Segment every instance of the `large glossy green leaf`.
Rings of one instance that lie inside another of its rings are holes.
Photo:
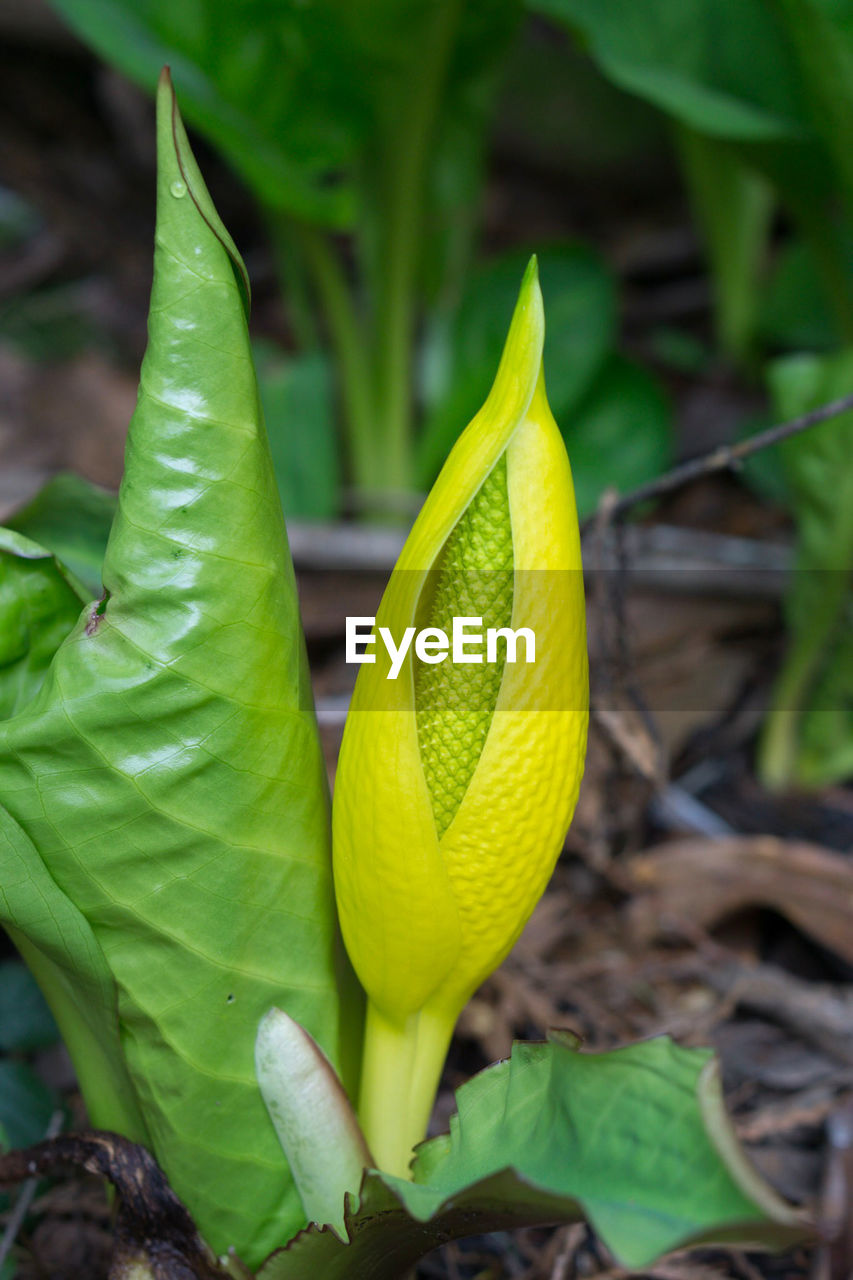
[[[10,716],[25,706],[39,689],[54,653],[71,630],[79,615],[86,594],[49,551],[20,534],[6,529],[0,529],[0,720]]]
[[[734,1137],[722,1105],[714,1060],[708,1050],[685,1049],[662,1037],[612,1052],[584,1055],[565,1042],[514,1045],[511,1059],[485,1070],[459,1090],[449,1133],[419,1146],[411,1183],[373,1171],[366,1175],[359,1199],[347,1212],[348,1243],[343,1243],[329,1230],[310,1229],[266,1262],[258,1280],[396,1280],[419,1258],[448,1239],[498,1229],[588,1219],[623,1264],[640,1267],[673,1248],[714,1241],[780,1248],[808,1235],[804,1218],[781,1201],[749,1166]]]
[[[790,641],[763,734],[759,763],[764,780],[772,785],[819,785],[853,777],[853,412],[848,412],[782,444],[782,462],[798,525],[798,545],[795,569],[786,602]],[[828,356],[793,356],[777,361],[771,370],[771,383],[777,414],[788,419],[851,392],[853,385],[853,350]]]
[[[346,986],[336,934],[329,861],[327,792],[283,521],[265,436],[246,325],[244,269],[212,205],[188,146],[168,81],[162,82],[158,102],[158,209],[150,333],[116,518],[104,562],[105,599],[87,611],[57,653],[37,699],[0,730],[0,796],[20,841],[31,850],[31,883],[19,850],[18,902],[2,910],[18,933],[61,956],[64,942],[34,898],[31,911],[26,900],[46,876],[88,929],[117,992],[117,1032],[154,1152],[216,1250],[232,1246],[252,1264],[299,1227],[303,1215],[255,1080],[253,1050],[258,1021],[273,1003],[287,1009],[340,1063],[339,1008]],[[43,983],[57,1013],[49,975]]]

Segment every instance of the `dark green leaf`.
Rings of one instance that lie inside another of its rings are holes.
[[[528,0],[529,7],[564,23],[582,36],[595,60],[616,83],[657,105],[691,128],[716,136],[756,141],[796,138],[810,131],[797,69],[781,15],[761,0],[648,0],[640,6],[629,0]]]
[[[54,1044],[59,1038],[58,1029],[43,996],[31,974],[20,961],[11,960],[0,963],[0,1049],[7,1051],[28,1051]]]
[[[59,1103],[56,1094],[44,1084],[28,1065],[19,1061],[0,1060],[0,1119],[11,1147],[25,1147],[43,1139],[52,1115]]]
[[[38,692],[54,653],[73,627],[80,613],[85,593],[48,551],[16,532],[0,528],[0,720],[19,712]]]
[[[150,332],[119,502],[104,565],[105,600],[85,615],[57,652],[35,713],[24,712],[0,730],[0,798],[14,821],[4,858],[0,916],[59,964],[68,948],[43,880],[88,934],[115,994],[113,1022],[154,1153],[217,1252],[233,1247],[252,1265],[302,1224],[302,1210],[256,1083],[253,1056],[257,1024],[271,1005],[281,1005],[309,1030],[337,1064],[341,1064],[340,1004],[358,1005],[347,985],[337,940],[329,858],[327,789],[283,520],[263,425],[245,318],[242,264],[213,207],[187,143],[168,82],[163,81],[158,104],[158,215]],[[35,969],[64,1033],[73,1032],[83,1014],[60,1016],[70,994]],[[92,1046],[70,1043],[84,1083]],[[80,966],[66,955],[65,972]]]
[[[102,592],[101,572],[107,540],[116,508],[116,496],[72,473],[63,473],[52,478],[36,496],[9,520],[9,526],[46,548],[71,570],[87,589],[93,599]]]
[[[451,329],[441,338],[440,349],[427,353],[429,376],[424,395],[432,407],[420,446],[419,471],[422,485],[429,484],[458,436],[485,400],[499,361],[508,322],[517,296],[517,282],[525,270],[527,255],[513,252],[489,264],[472,277]],[[565,245],[547,249],[537,256],[547,319],[544,361],[549,400],[556,418],[561,424],[567,419],[603,365],[615,337],[616,308],[614,283],[600,259],[585,246]]]
[[[604,489],[612,486],[624,492],[657,476],[671,464],[673,449],[672,410],[665,394],[652,376],[639,366],[618,354],[609,359],[586,396],[574,410],[558,418],[571,460],[579,516],[583,518],[593,512]]]
[[[759,760],[763,777],[770,785],[819,785],[853,777],[853,548],[853,412],[848,412],[787,441],[780,448],[798,527],[798,549],[794,576],[786,601],[791,643],[774,694],[773,706],[765,726]],[[799,356],[778,361],[771,369],[771,384],[777,413],[788,419],[853,391],[853,351],[825,357]]]
[[[813,249],[805,241],[796,239],[781,251],[760,303],[759,329],[762,337],[772,348],[790,351],[826,350],[837,345],[841,337],[836,317],[828,303]],[[853,244],[849,253],[849,272],[853,280]]]
[[[782,0],[781,7],[809,94],[812,121],[834,159],[841,184],[846,193],[849,211],[853,214],[853,6],[833,0]]]
[[[54,0],[55,7],[94,48],[131,78],[152,90],[163,65],[169,63],[190,120],[212,138],[266,204],[333,225],[347,224],[353,213],[352,187],[336,180],[341,168],[349,162],[365,116],[346,64],[352,59],[353,14],[343,0],[324,0],[317,5],[286,4],[272,10],[266,0],[199,0],[176,4],[168,0]]]
[[[337,514],[339,501],[340,469],[332,389],[332,373],[328,358],[318,351],[298,357],[286,357],[273,345],[256,343],[254,349],[259,385],[277,483],[286,517],[328,518]]]
[[[760,278],[763,272],[774,206],[773,194],[768,184],[724,141],[682,126],[676,134],[696,220],[703,234],[712,275],[718,340],[723,351],[738,361],[747,361],[751,353],[755,330]]]
[[[367,1173],[359,1201],[346,1216],[351,1243],[344,1244],[330,1231],[309,1230],[267,1261],[258,1280],[397,1280],[418,1258],[448,1239],[498,1229],[588,1219],[623,1264],[636,1268],[675,1248],[694,1243],[719,1242],[781,1248],[808,1235],[804,1219],[782,1202],[749,1166],[726,1119],[711,1051],[684,1049],[664,1037],[607,1053],[583,1055],[565,1041],[514,1045],[511,1059],[481,1073],[459,1090],[449,1135],[430,1140],[418,1148],[413,1183],[376,1172]]]

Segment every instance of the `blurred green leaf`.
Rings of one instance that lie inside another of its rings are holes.
[[[85,351],[112,352],[115,340],[95,314],[86,281],[78,281],[50,285],[15,294],[0,301],[0,338],[35,363],[50,363],[69,359]]]
[[[770,186],[724,141],[683,126],[675,131],[695,216],[705,240],[715,293],[715,314],[718,339],[721,349],[735,360],[745,364],[751,355],[755,333],[760,284],[774,209],[774,198]]]
[[[579,517],[583,518],[593,512],[604,489],[613,486],[623,493],[654,478],[671,464],[673,452],[672,410],[668,398],[653,377],[638,365],[619,355],[613,355],[609,359],[585,397],[571,412],[558,418],[571,460]]]
[[[363,165],[376,138],[400,117],[418,80],[425,36],[439,6],[427,0],[365,0],[357,6],[341,0],[270,4],[268,0],[198,0],[176,4],[169,0],[53,0],[54,6],[90,45],[134,80],[152,90],[163,64],[169,64],[187,118],[217,144],[265,205],[324,226],[351,226],[363,198],[356,166]],[[517,0],[503,0],[498,9],[480,0],[459,10],[462,34],[453,85],[475,80],[474,100],[481,91],[480,72],[504,30],[513,25],[521,8]],[[457,100],[456,127],[466,103]],[[480,111],[472,99],[466,109]]]
[[[815,786],[853,777],[853,412],[845,413],[788,440],[780,448],[798,527],[796,568],[786,602],[790,640],[759,749],[759,767],[764,780],[775,788],[795,784]],[[827,356],[792,356],[776,362],[771,368],[770,381],[776,410],[782,418],[791,418],[853,391],[853,350]]]
[[[336,515],[339,508],[340,468],[333,395],[332,370],[327,356],[318,351],[295,357],[285,355],[270,343],[255,343],[253,350],[275,473],[285,516],[322,519]]]
[[[51,1118],[59,1103],[58,1096],[35,1073],[25,1062],[0,1059],[0,1120],[11,1148],[26,1147],[43,1139]]]
[[[847,196],[849,212],[853,213],[853,7],[848,0],[782,0],[780,8],[787,21],[787,26],[809,94],[810,119],[834,160]]]
[[[169,64],[188,118],[215,142],[265,203],[329,225],[347,225],[353,214],[353,190],[342,176],[365,124],[365,105],[353,75],[359,49],[357,14],[342,0],[323,0],[310,6],[292,3],[270,6],[267,0],[184,0],[53,0],[54,6],[89,44],[132,79],[152,90],[164,64]]]
[[[781,453],[777,447],[760,450],[741,464],[738,474],[761,498],[788,509],[791,504],[790,487]],[[745,440],[776,424],[776,418],[769,413],[751,418],[740,424],[737,434],[738,441]]]
[[[619,85],[667,112],[676,122],[711,140],[724,140],[733,150],[727,168],[736,160],[768,181],[813,248],[824,293],[849,341],[853,333],[853,290],[844,270],[845,221],[838,208],[850,169],[849,112],[842,122],[843,95],[832,98],[833,125],[821,101],[830,91],[820,81],[824,68],[803,31],[811,17],[790,18],[799,4],[803,14],[812,0],[790,0],[790,7],[758,0],[651,0],[639,6],[628,0],[527,0],[530,7],[568,25],[603,71]],[[750,294],[738,292],[734,263],[754,238],[754,230],[725,219],[726,209],[715,189],[711,170],[699,201],[710,202],[701,219],[712,228],[714,266],[720,275],[716,288],[725,308],[719,319],[728,343],[744,326],[743,307],[751,308]],[[837,27],[837,48],[831,52],[831,77],[843,79],[848,62],[849,19],[829,15],[833,0],[814,0],[815,44],[832,42],[832,27]],[[731,185],[733,172],[720,172],[720,185]],[[730,239],[727,253],[722,239]]]
[[[0,1050],[25,1052],[51,1045],[59,1040],[59,1031],[43,996],[34,979],[22,962],[16,960],[0,961]]]
[[[28,704],[39,690],[54,654],[79,617],[86,594],[49,551],[16,532],[0,528],[0,721],[15,714]]]
[[[94,600],[102,593],[101,572],[106,545],[117,504],[115,495],[72,473],[62,473],[52,478],[32,500],[9,519],[8,526],[49,550],[76,575]]]
[[[527,254],[515,251],[486,265],[471,277],[452,325],[441,337],[441,352],[427,353],[429,376],[423,390],[429,409],[419,449],[418,468],[421,484],[430,484],[457,437],[484,402],[494,376],[517,293],[517,283],[527,264]],[[558,423],[564,421],[592,383],[612,347],[616,331],[616,302],[614,282],[599,257],[584,245],[568,244],[544,249],[537,257],[547,319],[544,361],[549,400]]]
[[[377,1280],[395,1280],[420,1257],[448,1239],[497,1229],[573,1221],[585,1216],[621,1263],[632,1268],[647,1265],[660,1255],[688,1244],[716,1242],[780,1248],[808,1236],[807,1226],[748,1165],[725,1114],[710,1050],[681,1048],[663,1037],[607,1053],[579,1053],[566,1043],[514,1044],[511,1058],[485,1070],[458,1090],[450,1132],[418,1147],[411,1182],[370,1170],[365,1177],[359,1201],[346,1216],[351,1244],[343,1244],[331,1230],[311,1228],[265,1263],[258,1280],[344,1280],[357,1275]]]
[[[688,126],[715,136],[757,141],[797,138],[808,131],[801,87],[781,15],[761,0],[647,0],[639,5],[630,0],[527,0],[528,7],[565,24],[582,37],[594,59],[616,83],[655,104]]]
[[[713,354],[709,346],[697,336],[685,330],[666,326],[662,326],[651,331],[648,338],[649,350],[657,362],[675,372],[696,377],[706,375],[713,362]]]
[[[761,296],[758,325],[761,336],[770,347],[792,352],[819,351],[837,346],[843,337],[836,315],[828,301],[813,248],[803,239],[794,239],[781,250],[770,278]],[[853,240],[844,247],[850,277],[853,281]]]

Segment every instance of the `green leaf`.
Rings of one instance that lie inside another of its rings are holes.
[[[796,64],[780,14],[760,0],[648,0],[640,6],[629,0],[528,0],[528,7],[565,24],[583,37],[592,56],[615,83],[655,104],[691,128],[717,136],[749,141],[790,140],[810,131]]]
[[[486,398],[500,358],[508,321],[516,300],[518,279],[523,275],[528,255],[514,252],[490,263],[472,277],[450,330],[438,338],[428,355],[424,392],[430,409],[419,448],[418,468],[421,484],[428,485],[442,464],[456,438]],[[537,256],[547,319],[544,359],[549,401],[557,421],[563,423],[601,369],[616,336],[616,301],[613,280],[597,255],[583,245],[569,244],[547,248]]]
[[[583,518],[594,512],[604,488],[612,486],[623,492],[654,478],[671,464],[673,452],[672,407],[656,380],[640,366],[619,355],[612,355],[582,401],[572,412],[558,418],[571,460],[579,516]]]
[[[182,93],[187,118],[217,145],[266,206],[330,228],[352,225],[362,201],[364,172],[357,172],[377,135],[396,122],[409,103],[420,70],[424,35],[437,6],[418,0],[366,0],[355,6],[344,0],[269,5],[268,0],[194,0],[176,5],[168,0],[53,0],[55,7],[83,39],[135,81],[152,90],[163,64],[169,64]],[[457,132],[462,128],[481,129],[480,104],[490,91],[483,70],[492,59],[492,46],[505,44],[521,6],[506,0],[497,11],[487,3],[465,5],[459,42],[456,109],[447,120]],[[460,182],[469,176],[457,168]]]
[[[15,714],[28,704],[38,691],[54,654],[77,620],[86,594],[49,551],[16,532],[0,528],[0,720]]]
[[[215,212],[187,143],[168,80],[163,80],[158,103],[158,219],[149,340],[116,518],[104,562],[105,600],[85,615],[57,652],[37,705],[0,728],[0,796],[32,854],[32,868],[1,880],[19,890],[16,907],[0,901],[0,916],[58,956],[64,945],[56,927],[25,900],[46,877],[90,932],[114,986],[124,1058],[156,1157],[217,1253],[233,1247],[251,1266],[302,1224],[304,1216],[255,1079],[253,1053],[257,1023],[277,1003],[308,1029],[336,1065],[341,1066],[340,1005],[359,1006],[348,988],[336,932],[329,857],[327,787],[281,510],[263,425],[245,318],[242,264]],[[65,1033],[50,975],[42,984]],[[88,1054],[74,1057],[84,1076]]]
[[[359,1200],[351,1199],[347,1219],[350,1243],[343,1245],[331,1231],[308,1230],[267,1261],[258,1280],[397,1280],[417,1259],[446,1240],[485,1231],[588,1219],[624,1265],[639,1268],[678,1246],[710,1242],[781,1248],[809,1235],[805,1219],[782,1202],[748,1165],[734,1138],[721,1101],[715,1063],[709,1050],[683,1049],[665,1037],[601,1054],[585,1054],[559,1038],[547,1044],[515,1044],[510,1059],[482,1072],[457,1092],[458,1113],[451,1118],[450,1133],[420,1145],[413,1165],[413,1183],[371,1170],[365,1177]]]
[[[124,1062],[119,1031],[116,984],[89,921],[55,882],[32,841],[4,807],[0,806],[0,919],[41,987],[73,1059],[94,1126],[118,1131],[146,1144],[149,1139]]]
[[[59,1039],[58,1029],[42,994],[30,973],[23,964],[16,960],[0,961],[0,1050],[25,1052],[51,1045]]]
[[[328,358],[318,351],[295,357],[285,357],[279,349],[268,343],[255,343],[254,352],[264,413],[269,433],[273,465],[285,516],[320,519],[335,516],[339,507],[340,469],[333,399],[332,373]]]
[[[756,323],[760,280],[765,260],[774,206],[772,191],[766,182],[743,162],[737,152],[722,141],[682,126],[676,134],[695,216],[703,235],[712,272],[718,340],[723,351],[738,361],[747,361],[751,353]]]
[[[795,239],[781,250],[770,279],[761,297],[758,324],[761,337],[777,351],[825,350],[838,345],[842,337],[834,314],[828,303],[813,250],[803,239]],[[853,243],[845,251],[850,274],[853,279]]]
[[[781,8],[808,89],[812,121],[833,158],[848,201],[848,210],[853,214],[853,5],[835,0],[782,0]]]
[[[26,1147],[43,1139],[53,1113],[58,1107],[58,1096],[44,1083],[25,1062],[0,1059],[0,1120],[11,1147]]]
[[[163,64],[169,64],[182,93],[188,118],[216,143],[265,204],[323,223],[341,227],[353,218],[352,186],[337,179],[342,167],[351,159],[356,140],[363,127],[364,108],[347,73],[353,17],[343,0],[324,0],[316,6],[278,5],[273,14],[266,0],[194,0],[176,5],[167,0],[53,0],[56,8],[82,38],[131,78],[152,91]]]
[[[780,448],[798,527],[798,546],[795,570],[786,603],[790,641],[763,734],[759,755],[760,774],[768,785],[779,787],[794,784],[817,786],[853,777],[853,522],[853,412],[847,412],[785,442]],[[853,350],[826,356],[792,356],[774,363],[770,376],[775,408],[781,418],[791,418],[848,393],[853,389]]]
[[[84,585],[93,599],[103,591],[101,577],[104,552],[116,508],[116,499],[113,494],[72,473],[62,473],[52,478],[28,504],[14,513],[8,522],[8,527],[18,531],[53,553]]]
[[[618,85],[659,107],[680,124],[710,139],[726,140],[734,150],[728,167],[737,156],[751,169],[766,178],[813,248],[825,293],[845,333],[853,333],[853,296],[843,268],[843,231],[838,218],[839,196],[845,185],[850,153],[845,134],[827,126],[817,83],[823,71],[820,59],[812,56],[813,68],[807,68],[783,6],[752,0],[654,0],[638,6],[628,0],[527,0],[530,7],[567,25],[580,38],[601,70]],[[833,77],[842,77],[847,60],[845,23],[838,22],[838,49],[833,51]],[[753,237],[748,227],[739,227],[741,253]],[[820,40],[829,40],[832,22],[823,14]],[[731,281],[724,286],[729,307],[738,294]],[[734,256],[724,259],[722,247],[717,255],[734,273]],[[708,208],[704,219],[717,221],[719,214]],[[720,173],[720,184],[731,184],[731,174]],[[835,99],[835,122],[845,109]]]

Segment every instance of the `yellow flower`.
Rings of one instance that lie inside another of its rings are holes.
[[[546,886],[573,813],[583,769],[588,711],[588,683],[580,542],[570,467],[562,439],[547,403],[542,373],[543,309],[534,259],[525,275],[494,386],[484,406],[455,445],[406,541],[377,613],[372,658],[359,672],[341,751],[334,801],[334,865],[336,894],[345,944],[369,999],[361,1103],[361,1123],[380,1166],[404,1173],[412,1143],[422,1138],[453,1025],[469,995],[506,957]],[[449,636],[459,618],[477,618],[497,635],[491,648],[471,640],[457,653],[480,661],[439,660],[442,630]],[[519,630],[515,658],[496,633]]]

